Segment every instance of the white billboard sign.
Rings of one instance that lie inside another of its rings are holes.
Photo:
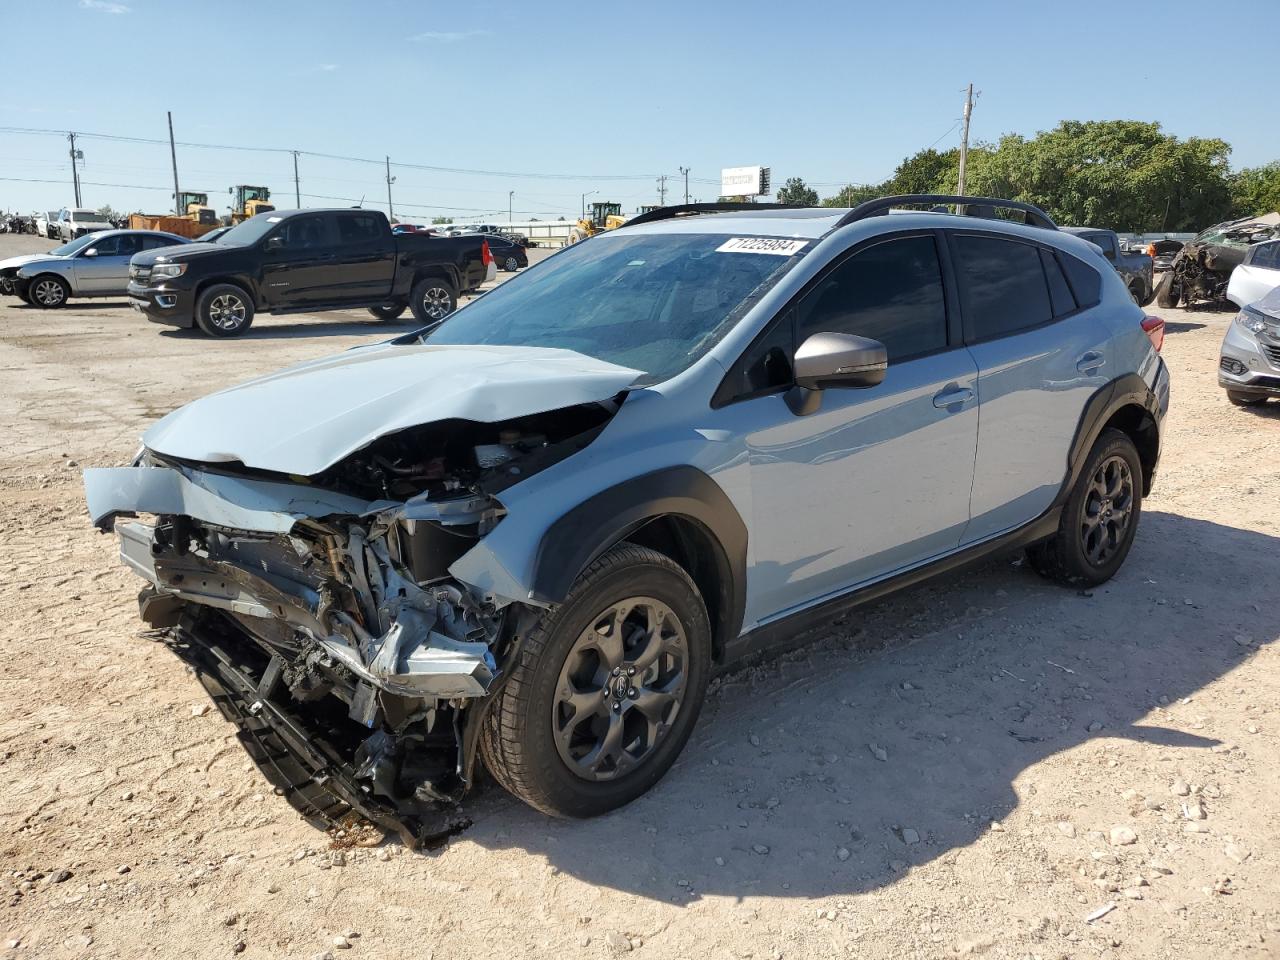
[[[720,194],[724,196],[756,196],[769,193],[769,168],[760,166],[746,166],[722,169],[722,178]]]

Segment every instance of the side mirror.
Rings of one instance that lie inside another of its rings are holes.
[[[274,236],[267,239],[264,244],[263,249],[268,252],[282,250],[284,245],[282,236]]]
[[[805,415],[817,411],[822,390],[840,388],[868,388],[883,382],[888,363],[887,350],[883,343],[869,338],[831,332],[819,332],[808,337],[796,351],[793,363],[795,386],[785,397],[789,406],[796,415]]]
[[[84,251],[83,256],[88,257],[94,257],[98,256],[98,251],[96,247],[91,247]]]

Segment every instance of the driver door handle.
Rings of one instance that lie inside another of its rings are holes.
[[[933,397],[933,406],[942,409],[965,404],[975,396],[970,388],[952,386],[945,389]]]
[[[1082,355],[1078,360],[1076,366],[1078,371],[1085,374],[1090,375],[1106,364],[1105,358],[1103,354],[1097,351],[1089,351]]]

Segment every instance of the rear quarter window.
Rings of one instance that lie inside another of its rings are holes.
[[[1085,308],[1093,306],[1100,302],[1101,294],[1101,276],[1095,268],[1070,254],[1058,250],[1058,255],[1079,308]]]

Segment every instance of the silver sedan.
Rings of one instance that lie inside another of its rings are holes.
[[[86,235],[56,248],[47,255],[20,265],[12,284],[14,293],[29,304],[46,309],[61,307],[72,297],[124,296],[129,282],[129,261],[134,254],[151,249],[187,243],[187,239],[166,232],[139,230],[108,230]]]

